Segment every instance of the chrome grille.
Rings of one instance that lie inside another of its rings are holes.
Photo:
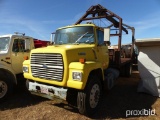
[[[32,76],[38,78],[40,78],[49,80],[53,80],[62,81],[63,77],[63,73],[64,67],[63,63],[62,56],[61,54],[51,53],[32,53],[31,58],[31,66]]]

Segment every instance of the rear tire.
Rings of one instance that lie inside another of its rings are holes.
[[[104,84],[104,89],[107,90],[109,90],[113,88],[115,84],[115,82],[119,76],[119,70],[118,70],[114,68],[109,68],[104,71],[105,78],[104,82],[103,86]]]
[[[107,84],[108,86],[107,87],[109,91],[114,85],[114,77],[113,73],[109,73],[107,76]]]
[[[77,103],[78,109],[81,114],[85,114],[86,115],[91,116],[96,112],[100,102],[102,93],[102,86],[100,81],[98,77],[96,76],[90,76],[88,80],[90,80],[87,82],[89,82],[86,87],[85,90],[81,91],[78,92],[77,99]]]
[[[132,65],[133,64],[129,63],[125,65],[125,75],[126,77],[130,77],[132,73]]]
[[[1,76],[0,81],[0,102],[2,102],[6,100],[11,94],[13,90],[13,86],[14,87],[12,83],[13,82],[10,82],[8,77],[5,77],[3,74],[3,77],[0,73]]]

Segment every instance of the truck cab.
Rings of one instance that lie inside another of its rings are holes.
[[[24,71],[24,76],[29,79],[44,83],[46,83],[54,85],[58,85],[64,87],[69,87],[77,89],[84,89],[89,75],[92,70],[96,69],[100,69],[103,74],[103,69],[107,69],[109,64],[108,45],[104,43],[104,34],[102,29],[93,24],[82,24],[80,25],[74,25],[61,28],[60,28],[56,31],[54,40],[54,44],[53,46],[49,46],[46,48],[36,49],[31,51],[31,58],[30,60],[26,60],[23,64],[23,68],[28,71]]]
[[[72,56],[71,58],[74,58],[75,60],[70,60],[73,61],[80,61],[78,60],[82,58],[85,59],[87,61],[98,61],[102,63],[103,63],[103,67],[104,69],[108,67],[109,62],[108,53],[108,46],[104,41],[104,30],[101,28],[91,23],[87,23],[89,24],[75,25],[69,26],[58,29],[56,32],[54,40],[54,45],[57,46],[63,45],[64,46],[70,46],[71,50],[73,48],[76,50],[70,51],[74,53],[71,55],[75,55],[74,57]],[[76,59],[75,59],[75,58],[76,54],[77,55],[78,55]],[[97,54],[97,52],[101,53],[102,54]]]
[[[22,68],[22,64],[25,59],[29,59],[30,55],[30,51],[35,48],[34,38],[27,36],[23,35],[25,34],[21,34],[15,33],[17,34],[1,35],[0,38],[0,74],[1,78],[0,79],[0,101],[4,101],[9,95],[13,90],[14,86],[17,85],[17,75],[22,74],[23,72]]]

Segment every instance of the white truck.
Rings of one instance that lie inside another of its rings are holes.
[[[30,58],[30,50],[35,48],[40,47],[47,46],[47,43],[48,41],[35,40],[34,38],[27,36],[25,36],[25,34],[14,33],[16,34],[4,35],[0,36],[0,101],[4,101],[5,99],[9,97],[9,95],[13,92],[14,88],[17,84],[17,76],[22,73],[23,73],[22,66],[23,61]]]

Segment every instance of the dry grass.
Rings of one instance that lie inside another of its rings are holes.
[[[138,82],[140,78],[138,72],[133,72],[131,78],[127,78],[121,77],[117,80],[117,84],[116,85],[112,90],[108,92],[104,92],[103,99],[99,109],[95,115],[94,114],[93,119],[126,119],[126,113],[126,110],[134,110],[151,109],[155,109],[157,115],[153,116],[131,116],[127,118],[128,119],[137,119],[142,120],[147,119],[154,120],[160,118],[160,99],[147,94],[141,93],[137,93],[137,90]],[[63,101],[53,100],[53,101],[39,97],[35,96],[32,96],[26,92],[21,88],[19,88],[15,93],[9,100],[5,102],[0,104],[0,120],[77,120],[81,119],[86,120],[91,119],[78,113],[77,109],[69,106]]]

